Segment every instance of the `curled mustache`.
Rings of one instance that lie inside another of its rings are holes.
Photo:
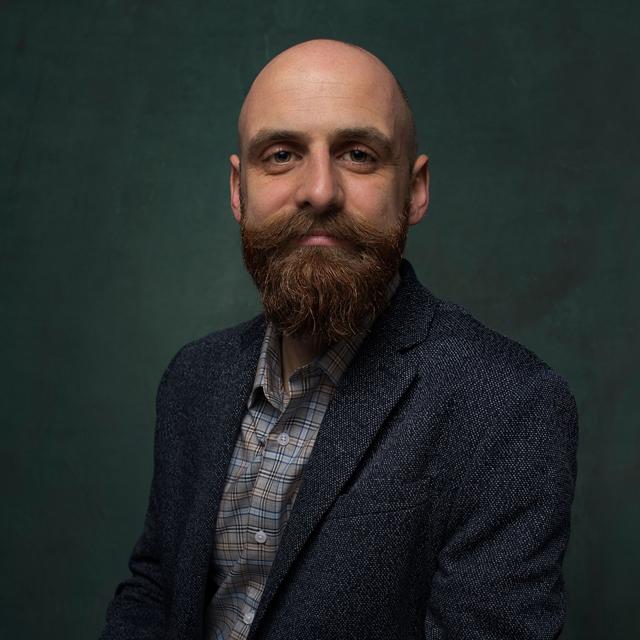
[[[373,250],[381,246],[388,248],[389,238],[398,238],[404,246],[404,238],[400,232],[403,226],[402,222],[388,230],[380,230],[364,219],[358,219],[354,216],[337,209],[326,210],[319,214],[308,209],[302,209],[295,213],[274,215],[268,220],[255,227],[246,221],[242,224],[241,231],[243,235],[248,234],[252,237],[252,249],[262,251],[287,251],[297,246],[299,240],[308,235],[327,235],[347,243],[354,251]],[[403,246],[397,248],[402,251]]]

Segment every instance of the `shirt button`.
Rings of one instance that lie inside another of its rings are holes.
[[[289,440],[289,438],[288,434],[283,432],[278,436],[278,440],[279,444],[284,445],[288,444]]]
[[[262,544],[263,543],[267,540],[267,535],[264,531],[260,530],[255,534],[254,538],[257,542]]]
[[[243,614],[243,621],[247,624],[251,624],[253,620],[255,615],[255,611],[248,611]]]

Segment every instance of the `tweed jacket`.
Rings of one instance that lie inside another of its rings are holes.
[[[567,544],[576,470],[577,410],[565,380],[523,346],[488,329],[459,306],[437,298],[419,283],[409,263],[403,260],[400,286],[386,310],[379,316],[339,384],[321,426],[249,634],[249,640],[472,640],[547,640],[558,636],[566,614],[561,562]],[[213,531],[225,477],[251,386],[266,325],[262,316],[233,328],[216,332],[183,347],[168,366],[158,387],[153,475],[144,529],[130,559],[131,576],[119,585],[108,609],[102,640],[202,639],[204,610],[212,592],[209,579]]]

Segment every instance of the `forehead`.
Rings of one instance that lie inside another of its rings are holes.
[[[262,129],[281,129],[301,131],[313,138],[327,136],[333,131],[347,128],[368,127],[377,129],[391,140],[394,145],[398,143],[401,126],[401,110],[398,104],[398,90],[389,72],[363,60],[349,64],[348,60],[334,61],[314,65],[294,64],[275,65],[271,68],[267,67],[258,77],[251,88],[242,110],[239,125],[241,139],[245,142]]]

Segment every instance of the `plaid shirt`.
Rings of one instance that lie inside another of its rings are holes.
[[[207,609],[206,636],[209,640],[245,640],[265,586],[268,575],[298,490],[304,468],[313,448],[318,430],[340,378],[353,358],[367,332],[367,328],[353,338],[340,341],[320,357],[295,371],[290,377],[288,394],[284,391],[281,378],[281,336],[270,323],[265,333],[252,390],[249,397],[239,436],[230,463],[217,517],[213,550],[213,578],[217,589]],[[399,283],[398,274],[389,285],[389,298],[393,295]]]

